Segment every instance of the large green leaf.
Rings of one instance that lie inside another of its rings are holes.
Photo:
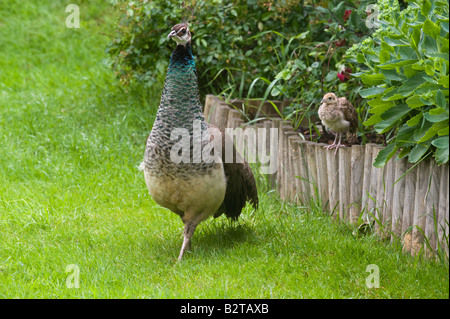
[[[436,95],[436,99],[435,97],[436,103],[436,105],[448,111],[449,110],[448,103],[446,101],[445,96],[441,90],[437,90]]]
[[[383,83],[383,81],[385,78],[386,77],[382,74],[369,74],[367,75],[362,75],[361,78],[362,82],[368,85],[377,85]]]
[[[411,108],[416,108],[425,105],[425,104],[422,100],[419,95],[413,95],[406,100],[407,105]]]
[[[393,69],[418,62],[418,60],[416,59],[396,59],[389,62],[382,64],[381,63],[378,67],[381,69]]]
[[[385,90],[385,88],[379,87],[374,87],[372,88],[364,89],[359,92],[360,96],[364,98],[370,98],[375,97],[382,94]]]
[[[409,154],[408,158],[409,162],[414,163],[418,162],[427,151],[429,147],[428,145],[421,144],[417,144],[416,146],[412,148]]]
[[[431,3],[427,0],[425,0],[425,2],[424,0],[421,8],[421,12],[424,17],[428,17],[428,15],[431,9]]]
[[[433,38],[440,34],[440,27],[437,25],[432,21],[428,19],[424,22],[423,29],[424,33],[432,37]]]
[[[384,167],[387,161],[393,157],[398,149],[395,144],[389,144],[383,149],[379,152],[373,164],[374,167],[380,167],[378,168]]]
[[[407,106],[408,105],[402,104],[390,109],[383,114],[381,115],[382,121],[381,121],[374,126],[375,130],[380,134],[387,132],[390,129],[398,122],[402,119],[403,115],[404,116],[412,110]]]
[[[441,122],[449,119],[449,114],[444,109],[440,108],[436,109],[434,109],[429,111],[429,112],[424,113],[424,117],[429,121],[435,123]]]
[[[412,77],[407,80],[404,84],[400,86],[397,93],[405,97],[409,96],[414,90],[424,83],[424,76],[427,74],[424,72],[419,72]]]
[[[437,149],[435,154],[435,158],[438,163],[441,164],[448,162],[449,158],[449,137],[447,136],[443,136],[445,137],[440,137],[432,141],[432,145],[434,145]]]

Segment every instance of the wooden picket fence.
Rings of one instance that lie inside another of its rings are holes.
[[[374,144],[356,145],[339,149],[335,157],[334,150],[324,149],[325,144],[316,143],[302,140],[289,123],[277,118],[262,121],[249,125],[244,122],[239,111],[212,95],[207,95],[204,113],[207,120],[221,129],[230,128],[242,128],[242,136],[235,137],[242,142],[247,128],[266,128],[266,150],[270,150],[269,143],[278,143],[278,148],[276,173],[270,175],[269,180],[282,199],[301,205],[305,205],[312,201],[323,204],[323,210],[335,217],[357,225],[371,227],[383,237],[398,238],[402,240],[403,250],[415,254],[424,249],[427,255],[433,255],[439,245],[448,257],[449,211],[449,164],[437,166],[434,160],[425,160],[416,165],[411,164],[405,159],[392,159],[382,168],[375,168],[372,164],[382,147]],[[270,129],[276,129],[277,134],[272,134]]]

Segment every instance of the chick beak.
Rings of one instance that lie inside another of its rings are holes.
[[[177,34],[175,30],[173,30],[168,34],[167,38],[169,38],[173,37]]]
[[[325,101],[325,99],[323,99],[322,98],[321,103],[324,103]]]

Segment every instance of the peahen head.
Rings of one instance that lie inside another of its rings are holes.
[[[324,104],[332,105],[337,104],[338,100],[335,94],[333,93],[328,93],[324,95],[322,100],[321,103],[326,103]]]
[[[168,38],[171,38],[176,41],[178,45],[182,45],[185,46],[186,44],[191,42],[191,34],[187,24],[185,23],[181,23],[173,26],[170,33],[168,34]]]

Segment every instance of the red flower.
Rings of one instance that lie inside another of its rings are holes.
[[[351,69],[346,67],[345,70],[337,74],[338,79],[342,82],[345,82],[349,80],[350,79],[350,75],[352,71]]]
[[[344,22],[346,22],[349,18],[352,12],[352,10],[345,10],[343,18]]]
[[[343,40],[336,41],[335,44],[337,47],[341,47],[346,45],[346,39],[341,39]]]

